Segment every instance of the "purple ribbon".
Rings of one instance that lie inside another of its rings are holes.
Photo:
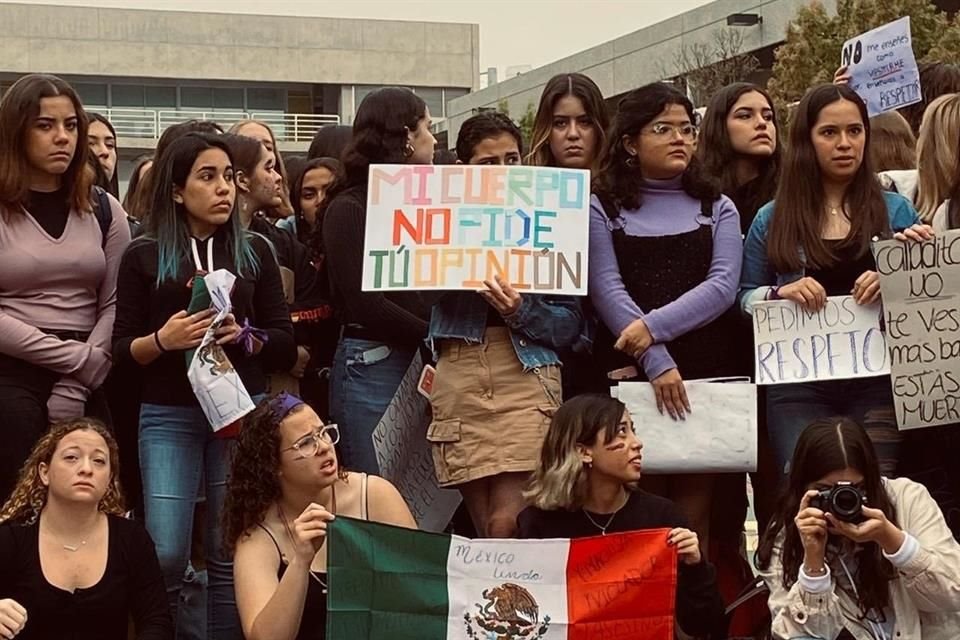
[[[269,401],[270,410],[274,415],[277,423],[281,422],[289,413],[299,406],[305,404],[303,400],[293,395],[283,391]]]
[[[262,344],[268,343],[269,336],[265,330],[258,329],[249,324],[249,320],[245,318],[240,332],[232,343],[241,345],[247,355],[253,355],[255,345],[254,340],[258,340]]]

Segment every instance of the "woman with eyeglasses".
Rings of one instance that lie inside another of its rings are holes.
[[[694,153],[698,133],[694,109],[688,98],[669,85],[657,82],[632,91],[622,100],[607,140],[591,206],[589,269],[589,295],[603,325],[594,352],[610,382],[631,379],[652,382],[658,410],[680,420],[691,410],[683,380],[729,375],[736,362],[729,338],[737,318],[730,310],[734,304],[740,272],[742,248],[738,210],[705,175]],[[707,549],[713,476],[688,474],[657,477],[650,490],[678,502]]]
[[[380,477],[346,471],[339,466],[334,446],[340,440],[338,425],[324,424],[311,407],[295,396],[284,393],[264,402],[247,419],[237,441],[223,514],[224,544],[235,551],[234,564],[236,600],[246,640],[319,640],[325,637],[327,586],[327,550],[325,543],[328,523],[339,515],[413,528],[417,525],[396,487]]]

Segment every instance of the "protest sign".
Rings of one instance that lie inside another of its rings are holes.
[[[364,291],[432,290],[476,290],[484,287],[483,282],[499,275],[521,293],[586,295],[590,183],[589,171],[544,167],[459,165],[371,165],[369,177],[362,287]]]
[[[329,593],[326,638],[362,640],[673,640],[678,567],[676,546],[667,545],[669,529],[652,529],[572,539],[517,540],[509,539],[472,539],[409,529],[339,516],[328,528]]]
[[[874,243],[874,249],[882,292],[892,384],[898,423],[902,430],[960,422],[960,231],[949,231],[925,243],[912,243],[893,240]]]
[[[652,384],[641,382],[622,382],[612,389],[613,394],[625,404],[635,424],[640,426],[643,445],[643,472],[649,474],[690,473],[710,473],[755,471],[757,459],[757,393],[755,385],[744,383],[701,381],[685,381],[685,389],[692,408],[685,420],[676,421],[657,410]]]
[[[792,383],[879,376],[889,373],[884,335],[880,329],[880,304],[858,305],[851,296],[828,297],[825,307],[818,311],[808,311],[796,303],[784,300],[763,302],[756,305],[753,314],[755,345],[755,382],[760,385]]]
[[[461,497],[458,491],[441,489],[437,483],[430,445],[425,436],[431,420],[430,403],[416,391],[423,364],[422,358],[418,353],[408,368],[394,397],[374,431],[372,436],[381,476],[393,483],[405,500],[420,529],[431,531],[439,531],[445,528],[459,505]]]
[[[907,16],[848,40],[843,46],[841,54],[841,64],[848,67],[851,76],[849,86],[862,97],[867,106],[870,117],[886,111],[898,109],[921,101],[921,93],[918,68],[912,48],[910,20]]]

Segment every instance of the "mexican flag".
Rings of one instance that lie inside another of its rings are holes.
[[[331,525],[328,540],[328,640],[549,640],[553,639],[592,640],[673,640],[677,552],[666,544],[668,530],[651,530],[571,540],[480,540],[416,531],[339,516]]]

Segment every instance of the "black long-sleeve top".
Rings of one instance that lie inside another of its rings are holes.
[[[429,303],[423,295],[412,291],[384,293],[362,291],[362,279],[367,201],[366,184],[348,188],[334,198],[325,212],[322,231],[326,250],[326,263],[329,273],[334,306],[341,315],[341,322],[346,325],[360,325],[387,343],[418,345],[426,338],[430,313]]]
[[[128,636],[128,619],[133,618],[137,640],[173,640],[174,634],[161,571],[152,540],[141,524],[116,516],[108,516],[109,535],[107,564],[104,575],[98,583],[89,588],[68,592],[49,584],[43,575],[39,553],[39,524],[23,525],[8,522],[0,525],[0,599],[12,598],[27,610],[28,621],[17,640],[125,640]]]
[[[247,319],[251,325],[266,332],[269,338],[257,355],[248,356],[240,345],[225,345],[224,349],[250,396],[264,393],[266,389],[266,374],[273,371],[287,371],[295,364],[297,355],[290,315],[284,298],[282,282],[277,261],[267,241],[258,236],[252,236],[250,242],[259,262],[257,273],[246,273],[236,279],[231,299],[235,319],[242,325]],[[121,262],[117,291],[117,314],[114,326],[113,354],[115,362],[133,361],[130,346],[134,339],[149,335],[163,327],[172,315],[188,308],[191,298],[191,284],[197,269],[190,255],[181,263],[177,280],[168,279],[157,287],[158,249],[155,239],[143,236],[130,245]],[[198,402],[189,383],[184,351],[169,351],[144,368],[142,403],[172,406],[197,406]],[[221,230],[206,240],[197,242],[199,256],[205,262],[207,242],[214,242],[212,270],[222,268],[237,273]]]
[[[708,635],[712,638],[725,637],[726,624],[724,605],[717,588],[715,571],[712,565],[705,560],[696,565],[679,564],[677,590],[676,613],[677,623],[685,633],[693,635]],[[622,533],[646,529],[688,527],[687,520],[672,501],[638,490],[631,494],[623,508],[612,519],[606,533]],[[547,511],[529,506],[518,515],[518,539],[579,538],[599,535],[600,531],[587,517],[582,510],[574,511],[561,510]],[[605,524],[610,519],[610,514],[593,514],[594,520]]]

